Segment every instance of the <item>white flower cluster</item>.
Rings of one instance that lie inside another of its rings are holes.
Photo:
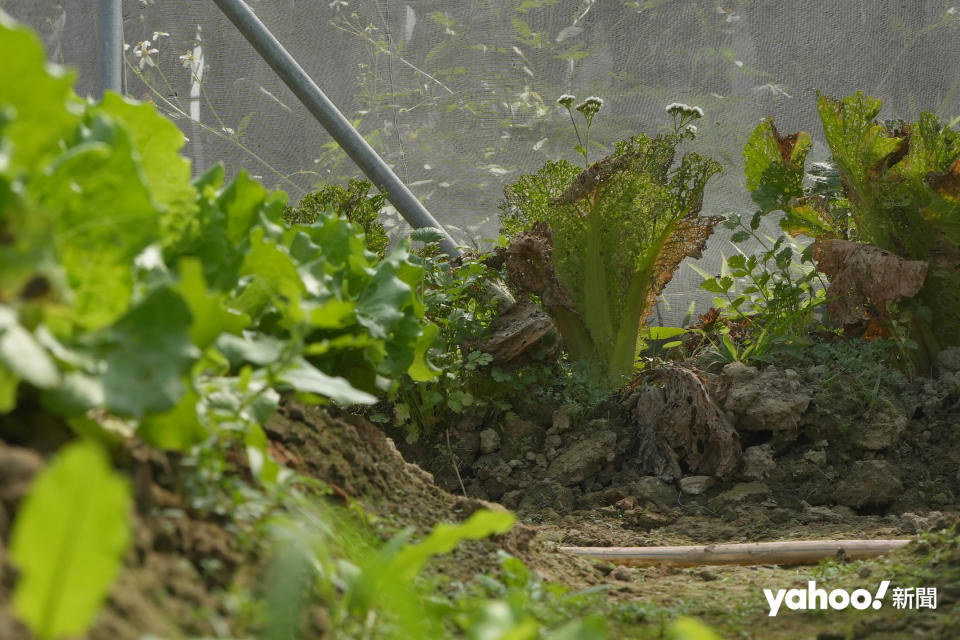
[[[558,98],[557,103],[562,106],[568,108],[572,107],[575,101],[576,101],[576,97],[570,94],[563,94]]]
[[[689,117],[702,118],[704,115],[703,109],[697,106],[692,106],[682,103],[675,102],[667,105],[666,110],[667,113],[673,115],[679,115],[683,117]]]
[[[576,110],[582,114],[589,121],[595,114],[599,112],[603,104],[603,100],[600,98],[595,96],[591,96],[575,107]]]

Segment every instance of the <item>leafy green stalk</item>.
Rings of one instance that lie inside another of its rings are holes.
[[[719,219],[699,216],[705,184],[721,168],[717,163],[691,153],[672,169],[675,145],[688,134],[674,134],[650,138],[640,135],[617,145],[616,152],[577,175],[565,161],[547,163],[538,174],[525,176],[505,190],[504,229],[515,232],[527,228],[538,234],[536,223],[547,223],[551,268],[561,289],[544,299],[573,359],[590,361],[595,371],[614,386],[633,371],[637,341],[642,322],[682,259],[698,255]]]

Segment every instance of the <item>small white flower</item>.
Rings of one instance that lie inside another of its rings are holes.
[[[674,102],[667,105],[665,110],[668,114],[681,113],[686,112],[689,108],[689,106],[683,103]]]
[[[235,134],[235,130],[233,128],[227,127],[222,127],[222,131],[226,134],[231,136]]]
[[[704,112],[703,109],[698,106],[693,106],[692,108],[691,106],[689,110],[692,116],[693,115],[695,114],[698,118],[702,118],[704,116]]]
[[[334,10],[339,11],[343,8],[347,7],[349,3],[343,0],[334,0],[328,4],[329,8]]]
[[[161,37],[168,37],[171,35],[167,32],[161,31],[155,31],[154,30],[152,39],[154,43],[155,42]]]
[[[130,45],[128,43],[124,43],[123,48],[124,51],[128,51],[130,49]]]
[[[686,131],[694,135],[697,133],[698,129],[695,125],[690,124],[685,127],[685,131]]]
[[[568,94],[563,94],[558,98],[557,103],[564,107],[569,108],[572,106],[576,99],[574,95]]]
[[[742,68],[744,65],[744,63],[740,60],[734,60],[734,64],[739,68]]]
[[[139,68],[142,69],[146,66],[156,67],[155,62],[151,56],[159,53],[158,49],[152,47],[152,43],[147,39],[136,44],[133,48],[133,53],[135,57],[139,59]]]
[[[180,60],[183,67],[186,68],[191,68],[195,62],[195,58],[194,54],[192,50],[183,55],[180,55],[178,59]]]

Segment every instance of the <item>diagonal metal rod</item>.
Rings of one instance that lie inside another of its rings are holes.
[[[415,228],[434,227],[442,231],[441,247],[451,258],[460,254],[451,237],[400,179],[384,162],[296,61],[277,40],[243,0],[213,0],[217,5],[310,112],[373,183],[388,199],[408,223]]]

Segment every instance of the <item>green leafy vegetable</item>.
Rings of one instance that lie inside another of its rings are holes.
[[[372,186],[371,182],[351,179],[347,188],[337,185],[325,186],[301,199],[295,207],[288,207],[283,214],[287,221],[296,224],[311,224],[327,211],[335,211],[363,229],[366,248],[381,258],[385,256],[388,239],[385,228],[379,221],[379,215],[386,201],[384,194],[368,195]]]
[[[292,389],[320,402],[370,403],[406,372],[424,381],[437,375],[425,358],[436,332],[426,321],[418,290],[423,274],[403,242],[382,260],[365,249],[363,231],[336,208],[375,216],[384,199],[366,196],[370,185],[353,184],[350,192],[330,191],[330,203],[304,223],[284,224],[285,193],[270,192],[243,172],[225,186],[223,167],[214,167],[191,184],[189,162],[178,154],[185,141],[181,132],[151,106],[108,93],[98,104],[78,100],[69,90],[70,78],[56,76],[43,64],[42,49],[28,30],[0,25],[0,48],[17,61],[0,70],[0,177],[0,223],[5,245],[0,266],[0,411],[15,411],[18,394],[27,386],[37,388],[46,409],[64,416],[82,433],[96,436],[96,420],[126,419],[149,444],[182,450],[232,434],[252,434],[247,445],[267,468],[266,440],[252,436],[276,405],[277,389]]]
[[[914,357],[926,365],[941,348],[957,344],[960,339],[960,269],[954,258],[960,251],[960,135],[928,113],[922,113],[917,123],[877,122],[882,102],[860,93],[837,100],[818,93],[818,109],[836,170],[836,187],[825,186],[833,179],[820,168],[810,174],[815,185],[823,185],[827,198],[815,188],[804,194],[800,188],[806,133],[781,138],[769,120],[757,128],[744,150],[748,186],[764,214],[776,208],[787,212],[781,225],[792,234],[803,233],[821,239],[847,239],[871,244],[906,260],[927,262],[929,267],[923,287],[904,311],[911,319],[912,341],[921,347]],[[874,319],[882,319],[889,325],[887,309],[879,309]],[[894,327],[888,327],[886,333],[898,334]]]
[[[99,446],[88,442],[79,442],[65,446],[37,478],[18,514],[11,536],[10,556],[22,575],[13,596],[13,609],[39,640],[45,640],[82,634],[91,624],[120,568],[123,556],[131,540],[128,516],[131,501],[129,486],[112,468]]]
[[[519,258],[511,272],[546,273],[546,278],[520,285],[540,295],[557,324],[569,352],[574,360],[586,360],[614,386],[633,370],[639,328],[678,266],[687,257],[699,255],[719,218],[699,216],[705,186],[710,177],[722,170],[717,162],[695,154],[686,154],[674,168],[674,149],[682,137],[676,134],[649,138],[641,134],[618,144],[616,152],[579,173],[567,162],[548,162],[537,174],[525,176],[505,189],[504,230],[515,233],[516,246],[510,249]],[[551,283],[553,271],[559,288]]]

